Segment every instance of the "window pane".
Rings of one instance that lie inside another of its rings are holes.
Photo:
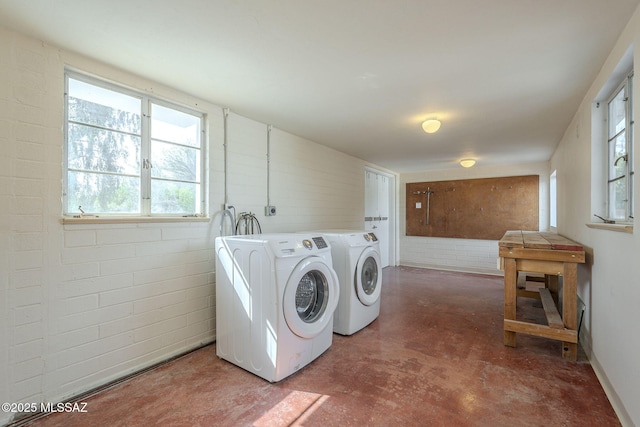
[[[626,104],[625,100],[624,89],[621,89],[616,95],[609,103],[609,140],[622,130],[624,129],[625,125],[625,118]]]
[[[620,135],[609,142],[609,179],[613,179],[622,176],[626,173],[626,161],[624,157],[626,153],[626,145],[625,132],[622,132]]]
[[[155,178],[171,179],[195,182],[199,180],[200,150],[195,149],[179,145],[171,144],[158,141],[152,141],[151,152],[152,176]]]
[[[550,177],[550,189],[549,193],[550,199],[550,227],[557,227],[557,172],[554,170]]]
[[[631,197],[632,202],[630,203],[629,210],[629,216],[633,218],[635,210],[635,199],[633,198],[634,190],[634,183],[633,185],[634,179],[634,175],[633,173],[630,177],[629,184],[629,193]]]
[[[610,197],[609,204],[609,217],[613,219],[626,219],[627,186],[627,180],[623,178],[609,183],[609,193]]]
[[[151,210],[153,214],[160,214],[164,213],[171,214],[189,214],[200,213],[198,207],[199,203],[200,185],[168,181],[157,180],[153,179],[152,182]]]
[[[112,172],[133,175],[140,175],[140,158],[141,138],[127,134],[70,123],[68,127],[68,168],[92,171]]]
[[[127,95],[69,78],[68,120],[140,135],[141,130],[141,100]]]
[[[140,182],[139,178],[105,174],[88,173],[68,171],[68,184],[69,190],[67,212],[79,212],[78,206],[82,206],[83,210],[88,213],[140,213]]]
[[[199,148],[201,144],[200,139],[200,117],[178,111],[155,104],[152,104],[151,138]]]

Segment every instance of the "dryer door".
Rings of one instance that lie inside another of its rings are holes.
[[[379,299],[381,292],[382,273],[380,256],[379,252],[372,247],[367,247],[362,253],[359,258],[355,272],[354,283],[356,287],[356,292],[359,299],[364,305],[372,305]]]
[[[284,292],[283,310],[286,322],[291,331],[302,338],[312,338],[319,334],[328,326],[332,324],[334,312],[336,308],[339,294],[338,279],[336,274],[332,267],[327,264],[323,258],[313,256],[304,259],[294,269],[287,282]]]

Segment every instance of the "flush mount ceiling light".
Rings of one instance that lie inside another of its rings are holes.
[[[476,161],[473,159],[464,159],[460,161],[460,164],[462,167],[469,168],[475,165]]]
[[[428,133],[433,133],[437,132],[441,125],[441,121],[434,119],[428,119],[422,123],[422,127],[425,132]]]

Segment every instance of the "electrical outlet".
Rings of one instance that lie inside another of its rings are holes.
[[[274,206],[265,206],[265,216],[275,216],[276,214],[276,207]]]

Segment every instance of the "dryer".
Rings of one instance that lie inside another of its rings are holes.
[[[351,335],[367,326],[379,316],[380,310],[380,300],[382,285],[382,270],[379,243],[374,232],[341,230],[324,230],[326,231],[312,232],[323,236],[329,242],[332,252],[333,267],[338,275],[340,286],[340,297],[333,321],[333,332],[344,335]]]
[[[339,289],[337,274],[332,267],[331,248],[324,237],[298,234],[263,234],[255,235],[217,237],[215,241],[216,262],[216,355],[270,382],[277,382],[294,373],[315,360],[332,345],[333,314],[338,303]]]

